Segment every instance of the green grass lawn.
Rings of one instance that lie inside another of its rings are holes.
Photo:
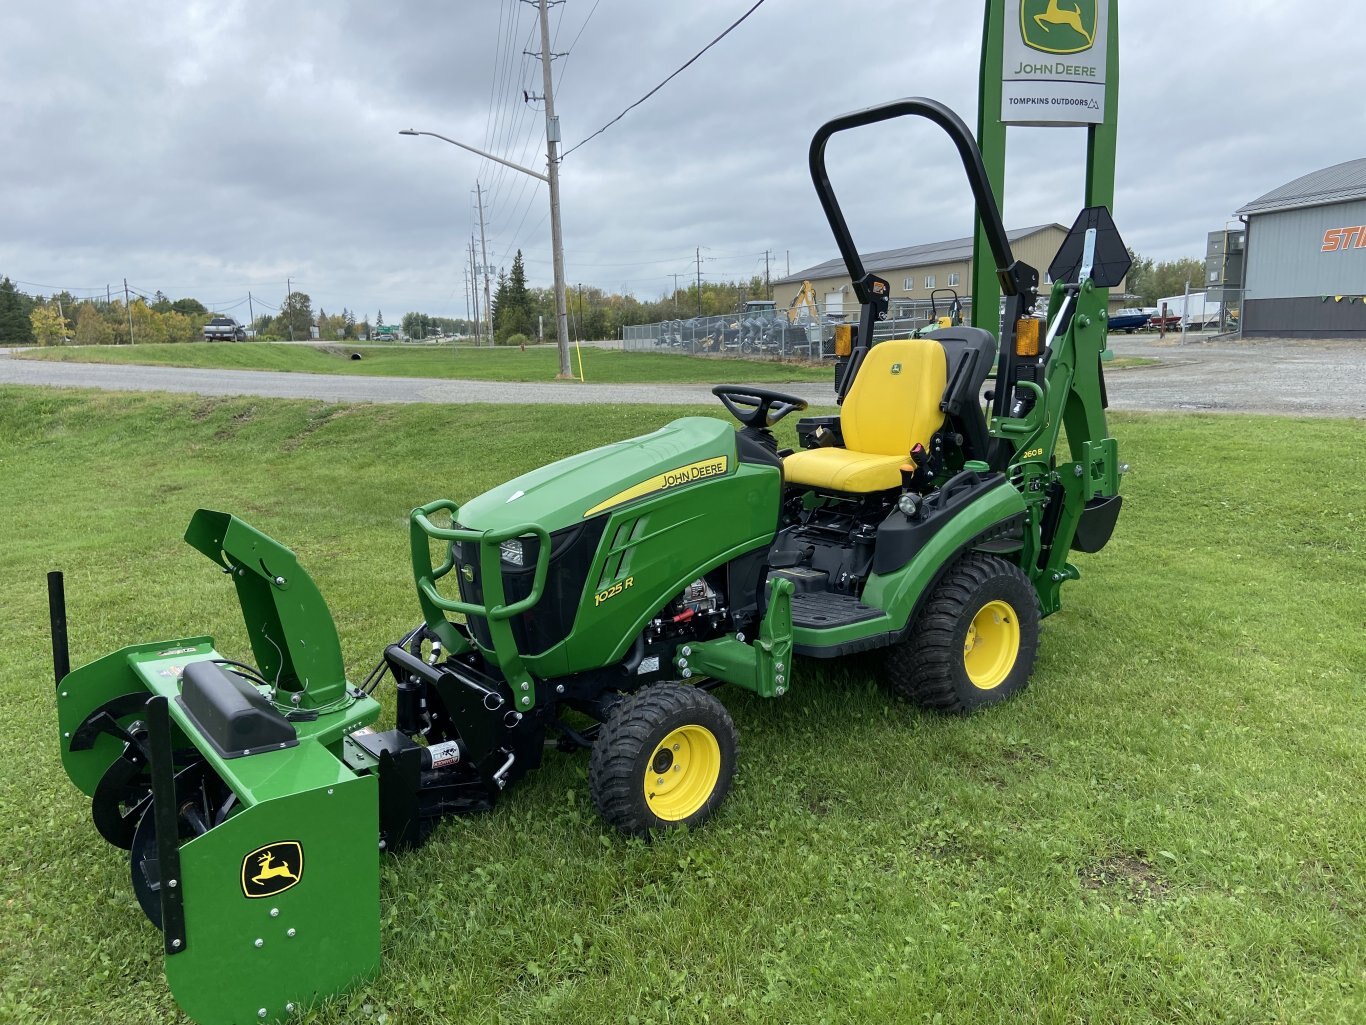
[[[65,361],[143,364],[187,367],[453,379],[515,381],[553,381],[559,369],[558,351],[552,347],[535,347],[524,351],[514,348],[423,347],[376,346],[355,348],[333,343],[319,346],[268,343],[192,344],[63,347],[25,350],[20,357]],[[581,353],[585,381],[600,383],[714,383],[726,375],[741,374],[747,381],[772,383],[831,380],[831,368],[760,360],[734,360],[660,353],[632,353],[584,346]],[[579,352],[570,349],[574,374],[579,373]],[[362,360],[351,360],[351,352],[361,352]]]
[[[941,718],[895,702],[865,664],[799,665],[790,696],[770,703],[731,688],[721,692],[742,734],[741,774],[727,806],[704,828],[647,845],[610,833],[591,811],[584,756],[548,752],[544,768],[509,791],[493,814],[445,823],[422,850],[383,863],[384,976],[302,1020],[321,1023],[568,1022],[1358,1023],[1366,1019],[1366,726],[1362,568],[1366,561],[1366,423],[1319,420],[1115,414],[1110,419],[1131,473],[1118,532],[1103,554],[1077,557],[1084,578],[1064,589],[1064,610],[1047,620],[1033,685],[1020,699],[971,719]],[[196,506],[230,510],[294,547],[332,604],[353,678],[418,618],[407,564],[406,511],[435,496],[464,499],[515,473],[601,442],[651,430],[684,411],[623,407],[500,407],[366,406],[0,388],[0,696],[5,708],[0,807],[7,835],[0,894],[0,1022],[180,1022],[162,977],[159,936],[135,906],[125,854],[103,844],[58,762],[42,574],[65,569],[76,664],[131,642],[212,632],[225,653],[246,653],[233,590],[214,566],[178,539]]]

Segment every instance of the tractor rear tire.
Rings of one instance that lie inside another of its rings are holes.
[[[718,699],[697,687],[675,683],[661,683],[644,688],[618,702],[604,723],[592,748],[589,769],[589,787],[600,815],[624,834],[648,838],[652,831],[700,824],[722,804],[730,790],[738,760],[738,737],[732,718]]]
[[[1027,687],[1037,654],[1040,614],[1036,592],[1022,569],[998,556],[972,552],[961,558],[938,583],[920,613],[908,637],[889,649],[884,670],[891,686],[898,695],[931,710],[966,715],[1016,695]]]

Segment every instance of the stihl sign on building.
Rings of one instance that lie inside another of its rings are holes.
[[[1366,249],[1366,225],[1359,225],[1347,227],[1327,229],[1324,234],[1321,251],[1326,252],[1340,251],[1354,248]]]

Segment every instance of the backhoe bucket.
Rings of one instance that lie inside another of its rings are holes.
[[[50,578],[61,758],[72,783],[92,798],[92,816],[101,836],[130,852],[132,888],[148,918],[162,929],[166,977],[180,1006],[201,1025],[278,1021],[379,971],[379,838],[378,779],[363,762],[347,758],[349,735],[374,721],[380,708],[373,698],[346,683],[336,633],[320,595],[289,550],[229,515],[200,510],[186,538],[234,576],[256,657],[255,668],[221,657],[208,636],[129,646],[65,674],[65,612],[60,575]]]

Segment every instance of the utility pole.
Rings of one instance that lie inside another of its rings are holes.
[[[474,240],[472,235],[470,242],[469,252],[470,256],[470,272],[472,281],[474,285],[473,292],[473,306],[475,333],[476,347],[480,347],[482,343],[483,331],[480,309]]]
[[[292,326],[292,319],[285,312],[288,308],[289,299],[292,294],[292,279],[287,277],[287,291],[284,305],[281,312],[285,317],[291,342],[294,341]]]
[[[462,269],[462,276],[464,280],[465,287],[466,319],[467,324],[470,319],[470,289],[469,270],[467,266]]]
[[[548,188],[549,192],[557,336],[560,358],[560,378],[568,379],[574,377],[570,366],[564,268],[563,243],[561,225],[558,156],[560,129],[554,106],[551,42],[548,20],[549,0],[538,0],[541,42],[541,56],[546,122]]]
[[[673,274],[674,284],[674,291],[673,296],[675,312],[677,312],[678,306],[678,280],[680,276],[677,272]]]
[[[248,302],[249,300],[249,324],[252,328],[254,338],[254,313],[252,295],[251,291],[249,291]]]
[[[133,330],[133,326],[131,314],[131,305],[129,297],[129,290],[126,278],[123,279],[125,295],[125,307],[127,315],[130,340],[130,345],[134,343]]]
[[[766,248],[765,255],[765,299],[772,299],[770,283],[770,267],[769,263],[770,253]]]
[[[488,319],[488,334],[491,344],[494,336],[492,321],[489,269],[486,246],[485,229],[482,200],[482,189],[481,184],[477,179],[476,190],[478,199],[483,279],[484,283],[484,307],[485,315]]]
[[[786,250],[786,276],[790,276],[791,273],[790,268],[790,250]]]
[[[697,284],[698,308],[698,315],[701,316],[703,308],[702,303],[701,266],[700,250],[700,246],[696,250]]]

